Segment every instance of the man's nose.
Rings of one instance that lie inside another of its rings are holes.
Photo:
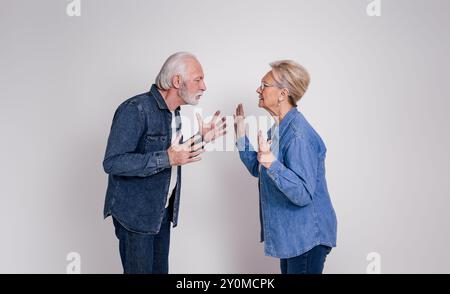
[[[201,90],[206,91],[207,87],[206,89],[206,85],[204,81],[202,79],[201,86]]]

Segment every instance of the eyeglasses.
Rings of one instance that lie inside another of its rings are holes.
[[[264,91],[265,88],[272,87],[279,87],[276,85],[274,85],[263,82],[261,82],[261,84],[259,88],[260,88],[261,92]]]

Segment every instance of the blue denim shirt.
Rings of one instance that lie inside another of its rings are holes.
[[[115,218],[127,229],[136,232],[154,234],[159,232],[163,216],[169,188],[171,173],[171,168],[167,152],[172,140],[171,124],[172,116],[164,100],[154,84],[149,92],[132,97],[121,104],[115,112],[109,136],[103,165],[105,172],[109,175],[104,210],[104,217],[111,215]],[[173,226],[177,226],[181,181],[181,166],[177,167],[177,184],[175,190],[175,196],[173,200]],[[178,107],[175,112],[177,131],[181,130],[181,121]]]
[[[325,175],[325,161],[326,148],[322,140],[305,118],[297,109],[293,108],[287,114],[278,126],[274,125],[268,132],[268,138],[272,139],[271,149],[279,151],[274,153],[276,159],[268,169],[258,163],[256,151],[251,145],[247,137],[237,139],[237,145],[241,159],[251,174],[259,179],[260,218],[261,224],[261,241],[264,241],[265,255],[281,258],[290,258],[303,254],[318,245],[336,247],[337,222],[335,213],[328,193]]]

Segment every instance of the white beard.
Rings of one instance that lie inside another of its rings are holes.
[[[187,90],[187,86],[186,88],[183,84],[179,91],[179,95],[187,104],[192,105],[197,105],[199,102],[200,101],[196,99],[196,97],[203,94],[204,93],[200,92],[190,95],[189,94]]]

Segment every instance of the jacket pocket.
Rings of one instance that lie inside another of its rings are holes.
[[[168,147],[168,136],[164,135],[146,135],[145,142],[145,152],[152,152],[166,150]]]

